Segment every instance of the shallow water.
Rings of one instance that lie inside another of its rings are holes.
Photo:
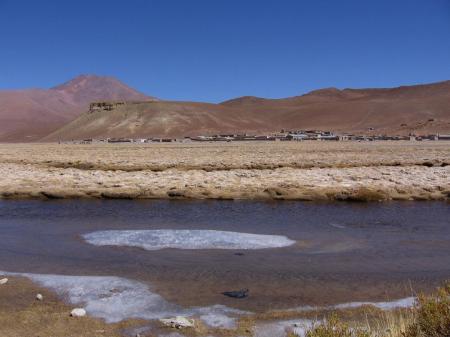
[[[391,300],[411,296],[415,291],[431,289],[450,276],[450,207],[447,203],[415,202],[360,204],[323,204],[292,202],[210,201],[182,201],[66,200],[62,201],[0,201],[0,270],[49,274],[116,276],[151,284],[151,288],[169,302],[184,306],[208,306],[218,304],[253,311],[288,308],[310,305],[330,305],[347,302]],[[85,242],[81,235],[97,231],[112,230],[140,230],[146,229],[202,229],[285,236],[298,242],[288,247],[251,250],[229,249],[201,249],[197,250],[165,249],[151,251],[136,247],[108,246],[96,246]],[[250,288],[250,297],[240,300],[224,297],[222,291]]]

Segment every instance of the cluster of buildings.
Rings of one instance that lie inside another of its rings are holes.
[[[345,140],[368,141],[397,141],[401,140],[418,141],[431,141],[446,140],[450,140],[450,135],[433,134],[431,135],[414,135],[402,136],[394,135],[396,136],[380,135],[373,135],[369,136],[359,135],[343,135],[339,136],[341,140]]]
[[[302,130],[288,131],[282,130],[281,132],[276,134],[255,136],[256,135],[223,135],[207,136],[191,137],[190,140],[195,141],[250,141],[254,140],[265,141],[302,141],[306,140],[323,141],[398,141],[402,140],[413,141],[432,140],[436,141],[441,140],[450,140],[450,135],[435,134],[431,135],[410,135],[406,136],[372,135],[336,134],[330,131],[312,130]]]
[[[336,134],[330,131],[312,130],[295,130],[291,131],[281,130],[282,132],[264,135],[232,134],[205,135],[193,137],[177,138],[110,138],[95,140],[97,139],[85,139],[79,142],[85,144],[94,143],[160,143],[183,142],[224,142],[247,141],[304,141],[308,140],[317,141],[401,141],[429,141],[450,140],[450,134],[446,135],[439,134],[427,135],[392,136],[384,135],[372,135]]]
[[[304,131],[289,131],[281,130],[281,132],[272,134],[264,135],[233,134],[216,135],[212,136],[207,136],[189,137],[193,141],[291,141],[314,140],[332,140],[336,141],[339,140],[339,136],[336,135],[329,131],[310,130]]]

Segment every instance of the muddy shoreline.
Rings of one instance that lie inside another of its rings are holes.
[[[115,323],[107,323],[102,319],[88,315],[84,317],[71,317],[70,313],[74,306],[53,291],[45,288],[24,277],[10,277],[7,285],[2,285],[0,289],[0,335],[11,337],[37,336],[72,337],[97,337],[102,336],[121,337],[180,336],[216,336],[221,337],[244,336],[265,336],[269,334],[275,336],[283,336],[295,326],[294,322],[310,323],[328,315],[332,312],[339,313],[340,317],[356,324],[369,320],[378,320],[386,315],[401,314],[407,313],[409,309],[403,307],[383,310],[374,305],[363,305],[359,307],[325,308],[319,308],[307,310],[273,311],[260,314],[249,313],[238,318],[236,326],[231,329],[218,329],[207,327],[196,317],[194,327],[180,330],[164,326],[156,320],[128,319]],[[43,299],[39,301],[35,298],[38,293],[43,295]]]
[[[26,278],[20,277],[10,277],[8,283],[0,287],[0,335],[11,337],[36,336],[83,336],[87,337],[102,336],[110,336],[114,337],[125,336],[124,331],[137,322],[123,322],[116,324],[107,324],[100,319],[89,317],[76,318],[70,317],[70,311],[75,307],[65,302],[52,291],[37,285]],[[35,298],[38,293],[43,295],[43,300],[39,301]]]

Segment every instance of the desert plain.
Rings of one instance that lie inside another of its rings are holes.
[[[0,144],[0,198],[104,198],[151,199],[272,199],[324,201],[448,200],[450,196],[450,142],[424,142],[413,141],[369,142],[331,142],[305,141],[301,142],[264,142],[121,144],[59,144],[55,143],[25,144]]]

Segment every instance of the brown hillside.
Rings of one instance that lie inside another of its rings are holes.
[[[114,78],[89,75],[82,75],[59,86],[47,90],[43,89],[14,90],[0,91],[0,141],[31,141],[39,139],[77,117],[83,112],[87,110],[90,102],[98,100],[149,100],[149,97],[127,86]]]
[[[433,132],[450,133],[450,81],[432,84],[385,89],[347,89],[341,90],[333,88],[317,90],[302,96],[279,99],[268,99],[253,97],[243,97],[217,104],[166,101],[131,103],[116,108],[111,111],[96,111],[86,113],[42,140],[48,141],[89,138],[124,137],[177,137],[224,133],[250,133],[271,132],[283,129],[322,129],[345,132],[385,134],[431,133]]]
[[[266,126],[264,121],[258,118],[243,114],[238,110],[234,110],[227,107],[215,104],[190,102],[155,101],[156,102],[136,102],[117,107],[110,111],[106,110],[85,113],[75,120],[43,139],[45,141],[51,141],[89,138],[126,137],[143,138],[152,136],[161,137],[169,136],[174,137],[194,136],[202,134],[212,134],[220,132],[236,132],[236,130],[249,132],[257,130],[265,130]]]

